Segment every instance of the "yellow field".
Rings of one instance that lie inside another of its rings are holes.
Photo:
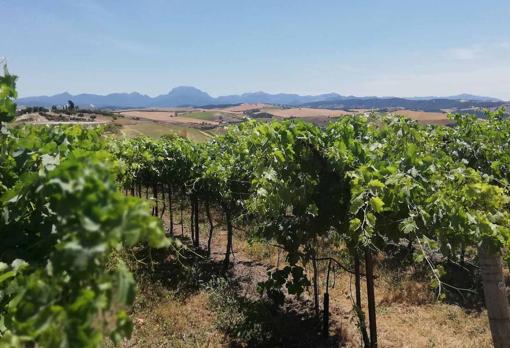
[[[411,111],[413,110],[401,110],[393,112],[391,114],[404,116],[420,122],[431,124],[444,124],[449,122],[447,117],[447,113],[435,112]]]

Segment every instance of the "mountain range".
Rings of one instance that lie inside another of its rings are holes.
[[[335,93],[315,95],[302,95],[285,93],[273,94],[262,92],[256,92],[233,95],[214,97],[203,91],[194,87],[181,86],[172,89],[169,93],[153,97],[136,92],[130,93],[114,93],[106,95],[88,94],[71,95],[67,92],[50,96],[40,96],[19,98],[17,102],[19,106],[43,106],[62,105],[71,100],[80,107],[113,108],[166,107],[219,105],[249,103],[262,103],[294,106],[337,107],[341,106],[350,107],[358,106],[363,107],[387,107],[402,106],[427,103],[434,100],[442,100],[448,106],[456,105],[462,103],[501,104],[501,100],[494,98],[463,94],[445,97],[414,97],[406,98],[384,97],[367,97],[345,96]]]

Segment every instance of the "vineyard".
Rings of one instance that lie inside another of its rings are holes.
[[[501,110],[487,113],[486,120],[464,115],[452,115],[453,127],[423,125],[409,119],[376,114],[368,116],[345,116],[323,128],[302,121],[242,122],[206,143],[196,143],[172,134],[157,140],[144,137],[121,139],[110,137],[103,129],[77,126],[7,127],[15,111],[15,78],[6,71],[0,81],[0,233],[0,346],[88,347],[101,346],[108,335],[115,344],[130,336],[133,326],[129,314],[140,272],[157,273],[157,259],[179,260],[186,254],[204,252],[203,258],[209,257],[217,234],[213,220],[218,214],[225,222],[226,232],[220,273],[228,277],[234,255],[233,244],[237,229],[250,241],[272,246],[278,250],[279,262],[258,285],[259,294],[271,306],[280,309],[288,298],[310,293],[312,310],[324,337],[330,336],[330,290],[336,272],[350,273],[354,278],[353,310],[364,347],[378,347],[377,312],[374,281],[381,258],[410,264],[426,273],[437,302],[455,298],[468,302],[477,287],[476,274],[480,274],[494,347],[507,347],[510,340],[510,313],[505,283],[505,268],[510,259],[510,122]],[[468,289],[456,281],[452,264],[470,270],[471,282]],[[261,337],[248,339],[248,345],[271,345]],[[189,223],[189,236],[183,233],[183,213]],[[133,258],[146,260],[143,266],[132,267]],[[199,222],[201,215],[207,218],[208,228]]]

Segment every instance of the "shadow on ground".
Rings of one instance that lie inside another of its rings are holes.
[[[182,299],[202,291],[207,291],[209,299],[209,306],[215,314],[215,326],[230,337],[228,347],[339,347],[342,340],[340,331],[332,332],[330,337],[326,339],[321,335],[321,323],[309,309],[311,305],[303,301],[291,300],[282,308],[278,308],[257,294],[247,294],[242,282],[254,281],[250,275],[250,267],[262,266],[262,264],[237,260],[225,274],[222,262],[208,257],[204,249],[193,249],[188,238],[180,238],[185,247],[180,252],[179,257],[175,257],[164,251],[152,250],[150,255],[146,247],[136,251],[134,257],[145,262],[152,262],[153,268],[141,267],[135,273],[142,287],[148,287],[156,283]],[[235,276],[233,270],[238,265],[247,269],[241,278]]]

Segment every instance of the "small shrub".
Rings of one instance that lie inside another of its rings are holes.
[[[213,278],[209,282],[206,287],[209,293],[209,304],[211,308],[216,314],[216,319],[215,326],[220,330],[225,332],[235,339],[246,343],[250,346],[259,346],[263,343],[269,343],[272,339],[271,328],[267,327],[271,321],[271,314],[265,303],[259,302],[252,302],[238,297],[234,285],[224,278]]]
[[[121,133],[120,132],[120,128],[121,128],[119,125],[111,123],[108,123],[105,127],[104,129],[106,133],[117,134]]]

